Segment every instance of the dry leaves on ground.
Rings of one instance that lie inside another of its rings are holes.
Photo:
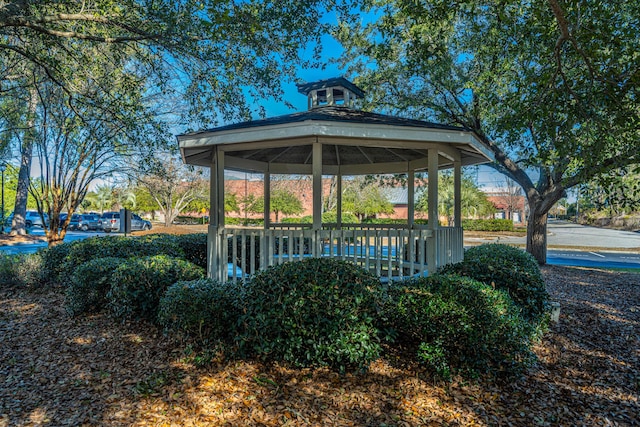
[[[325,369],[299,369],[248,362],[217,362],[206,368],[196,368],[185,360],[184,348],[147,323],[117,323],[105,314],[70,319],[64,311],[61,289],[0,289],[0,427],[37,425],[182,426],[254,425],[259,426],[430,426],[465,426],[480,425],[513,426],[640,425],[638,416],[639,370],[640,275],[558,267],[543,268],[551,296],[562,304],[561,319],[535,348],[540,361],[528,374],[513,382],[497,383],[492,381],[436,383],[417,368],[397,368],[382,360],[374,363],[366,375],[341,375]]]

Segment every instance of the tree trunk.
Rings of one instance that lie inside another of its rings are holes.
[[[547,246],[547,226],[548,214],[551,209],[563,196],[565,189],[559,185],[555,185],[550,188],[548,187],[540,196],[540,193],[534,193],[533,197],[528,197],[528,201],[530,210],[528,218],[527,231],[527,241],[526,250],[533,255],[540,265],[546,264]]]
[[[173,224],[172,223],[175,218],[173,212],[173,210],[170,206],[169,208],[163,209],[164,213],[164,219],[165,227],[169,227]]]
[[[59,244],[63,243],[66,234],[66,230],[52,230],[47,232],[47,234],[48,246],[51,247],[55,246]]]
[[[26,235],[26,228],[25,218],[26,216],[32,157],[35,132],[33,128],[35,125],[35,115],[37,107],[37,93],[34,87],[30,90],[29,114],[24,135],[24,140],[21,149],[21,161],[17,184],[13,219],[10,235]]]
[[[540,208],[538,203],[536,206],[530,205],[530,210],[527,227],[527,235],[526,250],[537,260],[540,265],[546,264],[547,250],[547,212],[541,212],[536,208]]]
[[[13,235],[26,235],[26,225],[25,221],[27,208],[28,192],[31,165],[32,143],[30,137],[27,137],[28,141],[25,141],[22,148],[21,164],[19,172],[16,193],[12,226],[10,234]]]

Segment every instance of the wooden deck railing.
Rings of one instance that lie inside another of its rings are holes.
[[[316,230],[289,224],[278,224],[268,229],[246,228],[225,228],[218,231],[217,251],[219,261],[217,278],[223,281],[244,279],[270,266],[311,257],[328,257],[352,262],[386,280],[391,280],[426,274],[445,264],[462,260],[463,253],[462,238],[462,229],[451,227],[432,230],[421,228],[410,228],[400,225],[383,225],[343,224],[340,229],[330,224],[324,225],[322,230]],[[436,265],[429,266],[429,260]]]

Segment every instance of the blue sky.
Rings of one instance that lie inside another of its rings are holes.
[[[322,59],[325,69],[298,69],[296,77],[302,81],[309,82],[342,76],[347,77],[345,71],[336,64],[335,59],[339,57],[343,51],[339,42],[326,34],[322,39]],[[307,98],[298,92],[295,83],[284,83],[283,87],[285,99],[295,107],[291,110],[285,103],[272,100],[256,100],[257,103],[265,108],[267,118],[307,110]],[[469,168],[468,172],[473,174],[478,185],[482,188],[489,191],[503,185],[504,177],[488,166],[478,166],[480,167]],[[365,21],[373,19],[374,12],[360,14],[360,19]],[[324,18],[333,24],[337,24],[337,18],[333,13]],[[255,119],[259,118],[256,113]]]
[[[307,110],[307,98],[303,95],[298,93],[296,85],[292,83],[288,83],[283,85],[285,97],[295,108],[290,110],[284,103],[272,101],[259,101],[265,108],[267,117],[272,117],[289,114],[296,112]],[[300,69],[298,77],[307,82],[316,81],[345,75],[345,72],[338,67],[337,64],[331,63],[330,59],[339,53],[341,49],[338,43],[328,38],[325,48],[326,65],[326,69],[322,70],[318,69]],[[490,191],[495,188],[500,186],[504,179],[503,175],[486,166],[481,166],[477,168],[469,168],[468,172],[472,174],[476,180],[477,184],[486,190]]]

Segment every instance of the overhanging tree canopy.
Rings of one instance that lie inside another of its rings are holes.
[[[639,2],[571,1],[548,0],[543,2],[470,0],[454,2],[435,0],[420,2],[405,0],[388,0],[369,4],[379,18],[358,28],[343,25],[337,34],[349,52],[343,59],[361,74],[357,82],[365,88],[376,87],[370,100],[371,106],[422,119],[432,119],[473,129],[494,153],[496,161],[492,166],[517,182],[524,189],[530,208],[527,248],[542,264],[546,261],[546,214],[566,190],[602,172],[638,161],[639,119],[638,88],[640,81],[640,51],[639,26],[640,6]]]
[[[64,0],[38,1],[9,0],[0,2],[0,105],[10,101],[11,108],[0,108],[0,130],[3,142],[12,141],[20,145],[22,160],[15,215],[16,228],[24,232],[20,219],[25,210],[32,152],[38,118],[48,108],[40,94],[43,86],[56,86],[62,93],[61,98],[82,122],[91,120],[85,111],[100,112],[101,118],[135,141],[140,141],[139,123],[161,117],[159,131],[166,130],[162,122],[171,121],[187,126],[215,124],[219,121],[249,117],[252,113],[248,98],[280,98],[282,81],[291,78],[294,64],[307,64],[316,57],[304,61],[299,55],[308,42],[317,41],[326,28],[320,21],[324,12],[341,4],[330,0],[285,0],[276,2],[248,1],[156,1],[152,2],[92,0],[80,2]],[[104,79],[105,74],[119,76],[112,81]]]

